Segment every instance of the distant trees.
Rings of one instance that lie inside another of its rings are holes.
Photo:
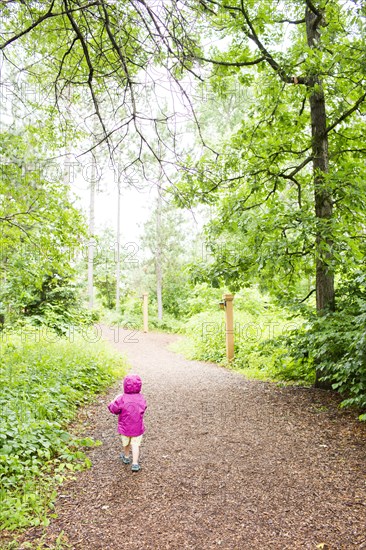
[[[96,288],[97,294],[102,306],[110,310],[116,308],[116,288],[118,283],[121,289],[122,285],[126,286],[126,267],[124,260],[126,255],[121,243],[117,241],[115,233],[112,229],[108,228],[99,233],[96,238],[94,257],[94,284]],[[117,279],[117,273],[118,257],[120,258],[121,264],[120,277]]]
[[[163,310],[176,317],[180,316],[185,309],[184,304],[188,291],[188,275],[185,270],[186,265],[189,259],[189,252],[190,244],[187,238],[187,226],[181,213],[159,195],[149,219],[145,224],[141,242],[145,255],[146,274],[151,276],[152,293],[156,296],[158,320],[163,320]]]

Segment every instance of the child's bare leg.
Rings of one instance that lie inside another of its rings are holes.
[[[131,444],[127,445],[129,446],[123,446],[124,455],[125,457],[129,457],[131,446]]]
[[[133,444],[132,445],[132,464],[138,464],[139,458],[139,445]]]

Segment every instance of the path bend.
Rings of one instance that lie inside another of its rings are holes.
[[[72,548],[87,550],[112,550],[116,549],[145,550],[222,549],[226,550],[309,549],[323,548],[348,550],[366,548],[366,454],[365,429],[350,414],[337,410],[337,398],[321,390],[296,387],[280,388],[273,384],[247,380],[239,374],[211,364],[187,360],[166,348],[177,336],[158,333],[144,333],[116,332],[103,326],[103,337],[128,358],[133,371],[143,378],[143,391],[148,403],[146,418],[147,429],[142,449],[141,472],[135,474],[119,460],[120,444],[116,431],[116,418],[108,412],[106,405],[120,390],[120,383],[80,413],[79,421],[84,423],[85,434],[101,439],[104,444],[89,451],[93,467],[62,488],[56,507],[58,518],[52,521],[47,533],[51,541],[63,530]]]

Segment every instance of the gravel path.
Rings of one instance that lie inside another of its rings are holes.
[[[133,335],[120,331],[119,342],[113,342],[113,333],[104,328],[104,337],[127,356],[133,371],[141,375],[148,408],[145,418],[147,429],[142,449],[141,472],[133,473],[119,460],[120,444],[116,429],[116,418],[108,412],[106,405],[120,390],[120,384],[81,413],[80,419],[88,420],[83,432],[102,440],[104,445],[89,451],[94,467],[77,475],[77,479],[63,486],[56,508],[58,515],[48,529],[49,541],[64,531],[72,548],[87,550],[141,549],[170,550],[222,548],[226,550],[279,549],[351,549],[366,548],[366,455],[365,426],[358,424],[353,415],[337,410],[338,398],[324,391],[294,387],[280,388],[273,384],[247,380],[238,374],[211,364],[189,361],[166,348],[177,336],[153,333]]]

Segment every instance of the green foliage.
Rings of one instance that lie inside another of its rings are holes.
[[[121,305],[121,313],[104,312],[103,317],[104,321],[112,325],[116,325],[129,331],[132,339],[136,330],[143,330],[142,299],[133,292],[128,293],[130,294],[124,296],[124,299]],[[149,330],[154,330],[177,333],[182,332],[184,325],[184,319],[178,318],[167,312],[164,313],[163,321],[158,319],[157,312],[156,300],[154,295],[150,295],[149,302]]]
[[[155,314],[149,315],[149,329],[165,332],[174,333],[178,334],[179,333],[184,332],[185,328],[185,321],[178,318],[178,319],[171,315],[167,313],[165,313],[162,320],[159,320],[157,316],[154,311]]]
[[[0,157],[2,176],[0,184],[0,275],[2,282],[0,290],[0,312],[5,313],[9,323],[24,315],[38,317],[38,322],[45,321],[56,329],[70,320],[78,308],[78,293],[74,283],[75,274],[73,263],[74,257],[85,234],[85,227],[82,214],[75,208],[67,186],[61,180],[54,181],[47,171],[47,164],[39,159],[42,146],[32,140],[32,126],[25,126],[21,135],[10,131],[1,133],[0,146]],[[44,141],[49,136],[43,135]]]
[[[365,378],[364,337],[360,328],[364,323],[364,299],[357,284],[350,284],[350,273],[363,268],[365,253],[366,194],[365,181],[365,149],[363,135],[365,96],[365,65],[358,52],[364,49],[364,13],[361,2],[302,3],[288,0],[281,3],[264,1],[242,3],[234,7],[220,1],[209,7],[202,5],[197,25],[214,46],[206,56],[213,59],[209,90],[221,107],[223,102],[222,90],[236,89],[244,98],[241,119],[227,132],[227,121],[213,115],[208,130],[208,143],[215,152],[206,148],[201,155],[187,154],[187,169],[179,174],[177,201],[180,205],[203,203],[212,205],[212,217],[206,228],[208,258],[192,265],[190,269],[191,278],[196,285],[206,283],[216,288],[226,285],[233,291],[255,284],[285,304],[290,304],[310,320],[304,329],[281,335],[270,342],[254,343],[252,347],[239,336],[236,363],[288,379],[314,380],[314,370],[345,396],[344,404],[365,407]],[[224,352],[218,348],[216,335],[209,335],[206,345],[196,342],[202,356],[220,360]],[[318,309],[323,313],[333,306],[332,283],[338,284],[336,313],[314,318],[315,295]],[[215,46],[220,37],[224,40],[226,51]],[[327,120],[318,114],[322,101]],[[299,24],[286,25],[292,20]],[[313,41],[310,34],[316,30]]]
[[[314,380],[314,369],[300,363],[290,356],[286,347],[282,341],[285,335],[294,330],[302,323],[301,318],[291,316],[289,312],[274,305],[268,296],[261,295],[257,288],[253,287],[239,292],[234,298],[235,310],[235,361],[231,364],[232,368],[242,371],[246,376],[264,379],[287,380],[308,383]],[[221,363],[226,363],[225,328],[224,313],[218,310],[218,301],[207,310],[196,314],[186,322],[184,332],[189,338],[189,342],[179,342],[175,348],[192,358]]]
[[[97,297],[104,308],[111,310],[115,309],[116,301],[116,272],[118,256],[116,237],[115,233],[109,228],[103,230],[101,234],[96,236],[96,245],[94,249],[94,285],[97,291]],[[121,269],[120,278],[120,289],[122,294],[126,287],[126,275],[125,273],[129,258],[128,254],[132,250],[127,250],[127,257],[125,257],[124,248],[120,252],[120,265]],[[84,262],[86,272],[87,262]]]
[[[187,302],[187,315],[190,317],[195,315],[199,313],[210,311],[217,311],[217,307],[222,297],[222,293],[219,289],[211,287],[208,283],[204,282],[205,283],[196,284],[191,288]]]
[[[328,381],[334,389],[343,395],[342,407],[355,407],[362,411],[366,409],[366,340],[363,327],[366,321],[366,276],[363,271],[356,271],[337,289],[338,311],[320,316],[316,315],[310,316],[305,322],[303,317],[295,316],[285,309],[275,305],[268,296],[264,296],[254,287],[242,290],[235,296],[235,359],[230,367],[240,370],[248,377],[295,382],[308,384],[315,382],[315,369],[323,381]],[[196,313],[186,322],[184,331],[189,339],[175,345],[175,349],[182,352],[190,358],[221,363],[226,363],[225,329],[223,312],[215,311],[203,296],[202,302],[195,300],[192,305],[200,307],[200,312]],[[202,285],[196,289],[213,292],[220,293]],[[360,414],[360,420],[366,420],[366,414]]]
[[[138,329],[136,328],[142,327],[143,320],[142,313],[142,295],[139,295],[136,291],[132,290],[130,292],[124,295],[122,300],[121,307],[121,312],[117,319],[112,322],[123,324],[121,325],[125,326]],[[151,307],[152,309],[151,302],[149,305],[149,313],[152,312]]]
[[[342,406],[349,406],[356,407],[362,410],[366,410],[366,340],[364,328],[366,320],[366,274],[362,271],[358,271],[347,277],[346,281],[338,288],[338,308],[336,312],[312,318],[301,330],[295,333],[285,342],[295,360],[312,365],[316,364],[321,380],[331,383],[332,387],[344,396]],[[360,420],[366,420],[365,415],[361,415]]]
[[[0,512],[0,524],[2,528],[13,529],[30,525],[48,525],[47,509],[53,509],[52,502],[56,495],[56,486],[64,480],[66,474],[90,466],[90,462],[81,449],[98,443],[89,438],[77,438],[68,433],[67,424],[74,416],[78,407],[89,401],[92,396],[111,384],[123,371],[122,359],[101,343],[87,343],[93,338],[85,333],[78,335],[70,334],[70,339],[61,340],[56,334],[48,333],[39,339],[39,333],[22,332],[21,336],[3,334],[1,343],[0,400],[2,419],[0,434],[0,473],[1,485],[0,496],[2,504]]]
[[[304,298],[315,285],[317,260],[329,262],[333,273],[340,273],[346,265],[361,261],[363,254],[362,234],[365,223],[365,149],[362,137],[363,109],[350,108],[358,101],[364,106],[365,69],[359,55],[360,48],[364,48],[364,19],[359,3],[347,4],[336,1],[319,8],[324,18],[319,30],[319,42],[315,48],[308,45],[305,24],[289,26],[278,21],[286,19],[302,20],[305,16],[306,4],[287,0],[281,3],[263,1],[243,4],[235,8],[235,18],[229,5],[218,1],[213,9],[203,9],[197,23],[202,32],[212,38],[213,48],[207,56],[214,60],[209,81],[205,81],[206,90],[218,105],[211,111],[206,139],[217,155],[207,148],[199,155],[188,154],[186,170],[179,173],[177,200],[180,204],[208,203],[214,205],[212,219],[206,228],[207,240],[212,262],[195,266],[192,272],[196,282],[207,281],[218,287],[225,285],[238,289],[250,283],[259,283],[262,289],[287,299]],[[320,84],[312,81],[316,74],[321,82],[328,117],[329,167],[322,176],[322,191],[331,197],[333,211],[329,220],[321,217],[314,204],[314,181],[319,174],[312,171],[312,149],[310,96],[320,89]],[[227,130],[227,121],[231,113],[218,116],[224,103],[222,90],[236,102],[241,102],[240,119]],[[263,57],[263,62],[247,66],[237,66],[244,62]],[[214,46],[220,38],[224,38],[226,51]],[[200,114],[206,120],[206,105],[199,104]],[[333,43],[339,43],[339,49],[334,50]],[[285,43],[285,51],[278,46]],[[297,85],[292,76],[297,75]]]
[[[43,79],[45,85],[56,82],[59,94],[66,81],[72,81],[74,85],[87,87],[90,66],[96,67],[93,76],[94,91],[96,95],[109,86],[111,91],[117,81],[122,88],[125,83],[126,73],[120,70],[122,56],[119,44],[124,43],[123,56],[126,64],[125,70],[129,76],[134,75],[149,57],[149,47],[142,47],[143,42],[146,37],[143,26],[136,25],[137,13],[130,6],[115,4],[103,6],[106,12],[98,5],[88,5],[76,10],[66,10],[62,0],[56,0],[52,7],[53,17],[45,17],[50,7],[47,2],[33,2],[26,6],[21,3],[6,11],[6,16],[3,21],[2,42],[22,28],[28,28],[39,18],[44,24],[35,25],[32,33],[24,33],[18,44],[22,45],[23,55],[27,66],[34,55],[34,44],[37,43],[37,53],[42,62],[30,71],[34,79]],[[99,44],[104,54],[101,58],[99,48],[92,47],[94,42]],[[84,40],[76,40],[77,34],[76,28]],[[9,53],[16,55],[17,50],[8,49]],[[65,12],[71,13],[69,19]],[[112,43],[108,30],[113,37]],[[75,73],[80,76],[75,79]]]
[[[67,334],[71,326],[90,324],[93,320],[93,315],[82,307],[80,290],[71,278],[55,277],[47,277],[43,282],[41,288],[32,295],[32,299],[24,309],[25,316],[29,322],[35,326],[44,326],[50,328],[60,335]],[[19,319],[18,324],[23,323]]]

